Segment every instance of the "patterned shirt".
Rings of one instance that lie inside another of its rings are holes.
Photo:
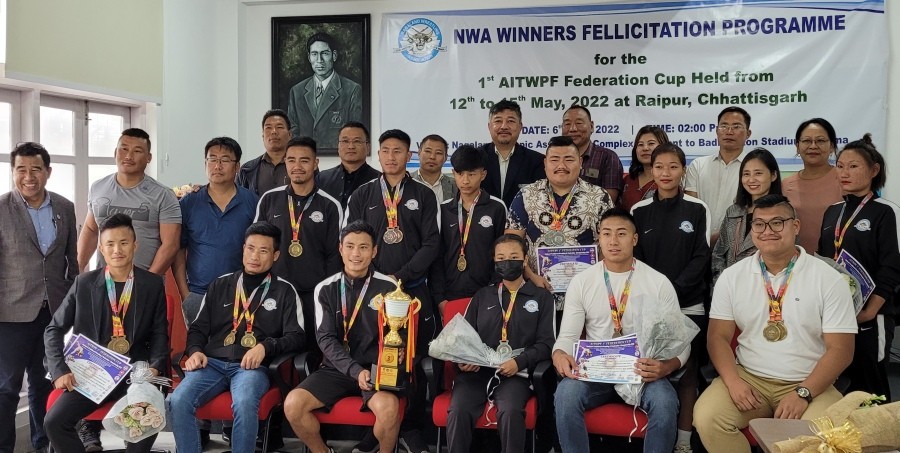
[[[584,159],[580,176],[586,181],[592,184],[606,189],[621,190],[623,179],[623,166],[618,156],[614,151],[593,143],[583,157]]]

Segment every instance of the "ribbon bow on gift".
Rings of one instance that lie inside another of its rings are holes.
[[[822,417],[811,421],[815,428],[811,428],[816,436],[817,436],[823,441],[818,447],[818,452],[823,453],[862,453],[861,441],[862,433],[849,421],[836,428],[828,417]]]

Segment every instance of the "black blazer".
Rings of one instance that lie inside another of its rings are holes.
[[[480,186],[491,195],[501,199],[508,208],[521,187],[546,177],[544,169],[544,155],[536,151],[527,148],[517,143],[509,163],[504,187],[501,192],[500,183],[500,171],[499,158],[495,151],[494,143],[487,143],[480,147],[486,154],[487,166],[486,165],[487,175]]]
[[[78,276],[45,331],[46,367],[51,376],[51,382],[71,371],[63,358],[64,336],[71,328],[74,334],[81,334],[104,347],[109,343],[112,332],[111,310],[105,284],[104,268],[100,268]],[[164,282],[161,276],[135,267],[133,296],[129,309],[131,321],[125,320],[125,334],[132,347],[127,355],[134,361],[147,361],[151,367],[165,374],[169,350],[168,328]]]

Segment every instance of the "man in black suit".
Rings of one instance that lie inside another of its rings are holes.
[[[132,362],[146,361],[154,375],[165,369],[169,352],[168,328],[164,282],[162,277],[134,266],[133,259],[137,244],[131,218],[120,213],[109,217],[99,228],[99,248],[107,266],[79,275],[45,331],[44,340],[47,359],[46,365],[55,388],[68,390],[58,398],[45,417],[44,427],[54,449],[59,452],[83,452],[84,448],[75,428],[77,422],[100,406],[74,390],[78,384],[63,355],[64,336],[71,328],[73,335],[80,334],[101,345],[116,349],[120,345]],[[156,437],[153,435],[139,442],[125,444],[128,453],[149,452]],[[123,379],[105,401],[116,401],[127,392],[127,380]]]
[[[492,143],[481,146],[487,155],[487,176],[483,181],[481,187],[491,195],[501,199],[508,207],[521,187],[546,177],[544,172],[543,155],[517,143],[522,127],[520,106],[515,101],[503,100],[496,103],[490,108],[488,127],[491,135]]]
[[[9,420],[0,425],[0,453],[12,453],[16,443],[14,419],[24,374],[28,370],[29,406],[32,446],[36,451],[45,448],[48,443],[43,427],[47,398],[51,390],[51,383],[45,378],[43,340],[44,330],[77,275],[76,238],[75,215],[73,203],[61,196],[45,189],[51,173],[49,152],[37,143],[29,142],[18,145],[11,154],[13,190],[0,196],[0,280],[4,297],[0,299],[0,337],[7,340],[0,342],[0,420]]]

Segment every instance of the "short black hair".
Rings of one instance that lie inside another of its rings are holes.
[[[366,142],[370,142],[370,134],[368,129],[363,123],[355,121],[350,121],[343,124],[339,131],[339,135],[344,129],[351,128],[357,128],[363,130],[365,136]]]
[[[799,146],[799,144],[803,131],[809,126],[814,124],[822,127],[825,131],[833,148],[837,150],[837,141],[836,130],[830,122],[822,118],[812,118],[801,123],[798,127],[795,136],[795,144]]]
[[[98,236],[102,236],[103,232],[111,229],[120,228],[126,228],[131,231],[133,238],[137,239],[133,224],[132,218],[126,214],[122,213],[116,213],[104,220],[99,227]]]
[[[609,209],[602,214],[598,223],[598,229],[600,224],[604,221],[611,218],[622,218],[627,220],[631,224],[635,231],[637,231],[635,219],[629,211],[621,207],[614,207]]]
[[[265,221],[260,221],[250,225],[245,231],[244,242],[252,235],[260,235],[272,238],[274,250],[276,251],[280,250],[281,236],[281,232],[280,228]]]
[[[342,228],[340,232],[340,242],[342,243],[346,236],[353,233],[362,233],[367,234],[371,238],[373,245],[377,245],[377,241],[375,237],[376,233],[373,226],[363,220],[356,220],[349,223]]]
[[[493,244],[492,251],[495,250],[497,245],[504,243],[508,243],[513,242],[519,244],[521,247],[524,255],[527,255],[528,251],[528,244],[526,240],[522,237],[515,234],[503,234],[496,239]]]
[[[306,147],[312,150],[314,155],[317,155],[317,145],[316,141],[312,138],[307,136],[302,136],[296,137],[290,139],[285,149],[288,149],[292,147]]]
[[[787,207],[791,213],[791,217],[797,218],[796,211],[788,199],[783,194],[777,194],[771,193],[757,199],[753,202],[753,206],[758,209],[761,208],[771,208],[776,206],[783,205]],[[755,208],[754,213],[757,212]]]
[[[266,112],[262,118],[261,127],[265,127],[265,123],[268,118],[277,116],[282,118],[286,124],[286,125],[289,130],[292,126],[289,118],[287,113],[283,110],[279,109],[271,109]]]
[[[430,141],[435,141],[439,142],[443,144],[446,150],[449,146],[448,142],[441,136],[437,134],[430,134],[423,138],[419,144],[424,145],[425,142]]]
[[[575,110],[580,110],[586,113],[587,116],[589,120],[592,120],[591,114],[590,110],[586,107],[582,105],[578,104],[575,104],[570,107],[564,112],[563,116],[570,111]]]
[[[382,133],[379,138],[379,144],[381,144],[385,141],[389,139],[397,139],[401,141],[406,144],[408,149],[411,145],[411,139],[409,135],[405,132],[399,129],[390,129]]]
[[[876,192],[883,188],[886,182],[886,167],[884,158],[881,153],[877,150],[874,144],[870,133],[866,133],[861,139],[848,143],[838,154],[838,158],[846,151],[851,150],[856,151],[867,163],[872,168],[875,164],[879,165],[879,172],[871,179],[871,191]]]
[[[651,155],[651,165],[655,162],[657,157],[664,154],[674,154],[678,158],[680,163],[681,163],[682,167],[686,167],[686,157],[684,152],[679,146],[671,142],[658,145],[654,150]]]
[[[44,168],[50,168],[50,153],[39,143],[35,142],[25,142],[17,145],[10,154],[11,167],[15,169],[16,159],[19,156],[25,157],[40,156],[43,162]]]
[[[737,113],[742,115],[745,121],[745,126],[749,129],[751,121],[751,118],[748,112],[744,109],[740,107],[736,106],[729,106],[724,109],[719,113],[717,118],[717,122],[720,122],[723,116],[728,113]]]
[[[746,165],[753,160],[759,160],[772,173],[776,175],[776,179],[771,184],[768,194],[782,194],[782,186],[780,170],[776,159],[772,153],[766,149],[759,147],[747,153],[741,163],[739,170],[739,177],[742,177]],[[735,204],[745,208],[749,208],[754,205],[751,194],[744,188],[742,183],[739,183],[735,199]]]
[[[482,149],[469,145],[462,145],[451,155],[450,160],[454,171],[458,173],[469,171],[484,170],[486,167],[486,154]]]
[[[332,36],[327,33],[323,32],[319,32],[312,35],[307,41],[307,52],[315,42],[323,42],[328,45],[330,50],[337,50],[334,44],[334,40]]]
[[[242,156],[242,149],[238,142],[232,138],[225,136],[220,137],[216,137],[207,142],[204,152],[204,157],[207,157],[211,147],[218,146],[230,150],[234,154],[237,161],[240,161]]]
[[[563,135],[564,136],[555,136],[550,138],[547,145],[547,149],[554,147],[560,147],[575,146],[573,139],[571,137]]]
[[[520,121],[522,118],[522,113],[521,108],[517,102],[508,99],[504,99],[495,103],[489,110],[489,117],[506,110],[510,110],[516,113]]]
[[[150,137],[148,133],[142,129],[138,128],[129,128],[122,131],[121,136],[127,136],[142,139],[147,142],[147,151],[150,152],[151,150],[151,142]]]

